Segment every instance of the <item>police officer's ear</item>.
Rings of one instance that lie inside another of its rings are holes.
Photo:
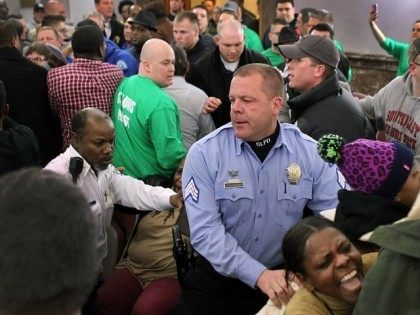
[[[77,150],[79,147],[80,149],[81,141],[81,137],[75,133],[73,130],[72,134],[71,141],[72,146]]]
[[[276,117],[279,114],[281,109],[283,105],[283,98],[279,96],[276,96],[273,101],[273,113]]]

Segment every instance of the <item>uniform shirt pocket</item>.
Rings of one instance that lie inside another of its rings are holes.
[[[220,187],[215,190],[215,197],[218,202],[221,215],[221,219],[225,226],[227,230],[236,225],[240,223],[245,223],[252,219],[252,214],[253,196],[251,188],[228,188]]]
[[[294,185],[287,183],[284,185],[279,185],[278,192],[278,201],[279,211],[277,211],[276,222],[280,223],[289,222],[297,222],[302,216],[303,210],[307,202],[312,199],[312,188],[313,184],[311,179],[301,179],[298,183]]]

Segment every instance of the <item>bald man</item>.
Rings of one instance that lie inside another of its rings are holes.
[[[236,20],[227,20],[218,24],[218,33],[215,37],[217,48],[211,53],[206,55],[197,62],[191,66],[191,68],[186,77],[186,81],[203,90],[209,97],[206,102],[205,107],[205,111],[212,114],[213,121],[216,127],[220,127],[230,121],[230,101],[228,96],[230,83],[232,79],[233,73],[238,67],[251,63],[263,63],[268,64],[268,60],[259,53],[255,51],[245,48],[244,32],[241,23]]]
[[[44,14],[47,15],[60,15],[65,17],[66,15],[66,9],[64,3],[63,3],[60,1],[56,1],[52,0],[54,1],[50,1],[45,5],[44,10]]]
[[[114,99],[113,108],[113,116],[116,132],[114,161],[115,165],[125,167],[125,173],[134,177],[145,180],[156,177],[169,183],[180,161],[187,154],[182,142],[179,113],[176,103],[161,89],[172,84],[174,73],[174,65],[175,59],[173,50],[169,44],[159,39],[150,39],[143,46],[140,57],[139,74],[123,80],[117,89]]]

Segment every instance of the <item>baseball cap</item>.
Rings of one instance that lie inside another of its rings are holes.
[[[229,1],[225,3],[221,10],[221,12],[228,11],[232,12],[237,13],[238,9],[238,6],[236,2],[232,1]]]
[[[301,38],[298,42],[293,45],[279,45],[278,47],[280,52],[285,58],[294,59],[298,59],[306,57],[312,57],[336,69],[340,58],[338,51],[335,46],[333,41],[325,36],[315,35],[309,35]]]
[[[34,6],[33,11],[36,12],[44,12],[44,5],[41,3],[36,3]]]

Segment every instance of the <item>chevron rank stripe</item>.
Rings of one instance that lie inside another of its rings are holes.
[[[199,190],[196,186],[195,182],[193,178],[191,178],[185,188],[184,195],[185,193],[185,200],[187,200],[190,196],[192,200],[193,201],[196,203],[198,202],[199,196]]]

